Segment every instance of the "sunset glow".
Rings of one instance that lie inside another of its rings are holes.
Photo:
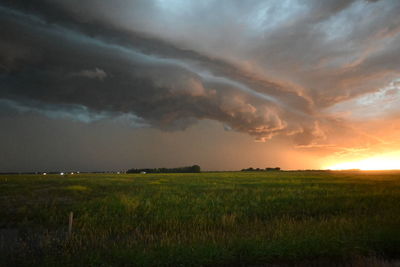
[[[60,0],[52,1],[0,0],[0,43],[0,172],[61,172],[101,170],[114,171],[132,168],[191,166],[198,163],[204,170],[215,171],[276,167],[289,170],[308,169],[399,169],[400,155],[386,155],[400,150],[400,2],[395,0],[358,0],[336,1],[294,0],[210,0],[206,1],[186,0],[90,0],[84,1]]]
[[[0,258],[1,266],[39,266],[57,264],[61,267],[94,265],[117,266],[139,265],[198,266],[242,265],[247,266],[395,266],[400,260],[400,0],[84,0],[0,0]]]
[[[327,169],[334,170],[346,170],[350,169],[371,170],[395,170],[400,169],[400,155],[390,155],[377,156],[356,161],[343,162],[327,167]]]

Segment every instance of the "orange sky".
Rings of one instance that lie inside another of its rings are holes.
[[[252,0],[248,1],[114,0],[63,0],[45,1],[32,5],[22,0],[0,3],[0,44],[0,148],[0,171],[56,169],[115,169],[200,164],[204,169],[215,170],[279,166],[286,169],[353,168],[395,168],[399,159],[400,139],[400,1],[383,0],[377,1],[354,0],[344,1],[287,0],[271,1]]]

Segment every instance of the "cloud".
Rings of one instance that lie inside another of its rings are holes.
[[[95,70],[83,70],[79,72],[71,74],[74,76],[78,76],[85,77],[92,79],[98,79],[101,81],[102,81],[108,76],[106,72],[104,70],[97,68],[93,69]]]
[[[94,114],[124,114],[138,118],[145,123],[167,131],[184,129],[200,120],[210,119],[221,122],[226,129],[247,133],[259,140],[267,140],[277,136],[289,138],[299,147],[329,147],[337,141],[340,147],[346,146],[341,140],[345,133],[360,137],[346,112],[357,106],[351,101],[379,93],[381,89],[400,76],[400,20],[398,16],[400,5],[397,1],[314,1],[205,1],[134,1],[34,1],[5,1],[0,7],[1,36],[0,47],[0,98],[22,105],[34,102],[61,108],[77,106],[83,107]],[[385,91],[385,95],[393,107],[398,103],[395,92]],[[346,129],[338,134],[337,128]],[[338,105],[343,108],[334,110]]]

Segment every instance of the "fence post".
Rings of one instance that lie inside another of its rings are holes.
[[[68,238],[70,238],[72,234],[72,230],[73,218],[73,214],[72,210],[69,214],[69,218],[68,233]]]

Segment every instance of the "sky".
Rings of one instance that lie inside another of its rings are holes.
[[[204,170],[236,170],[249,167],[262,168],[279,166],[284,169],[318,169],[350,162],[367,162],[370,158],[400,164],[400,0],[367,0],[203,0],[85,0],[1,0],[0,7],[0,171],[105,170],[152,167],[173,167],[199,164]]]

